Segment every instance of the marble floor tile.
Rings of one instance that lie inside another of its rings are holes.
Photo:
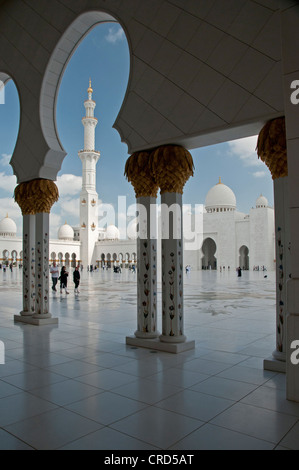
[[[101,428],[101,425],[62,408],[57,409],[20,421],[5,427],[5,430],[9,432],[29,445],[38,450],[45,450],[56,449],[72,441]]]
[[[281,440],[291,429],[297,421],[297,417],[281,413],[241,403],[237,403],[212,420],[211,423],[228,429],[246,434],[250,436],[270,442],[277,445]]]
[[[126,345],[125,336],[134,334],[137,322],[136,289],[136,276],[125,270],[117,277],[110,271],[89,273],[83,272],[80,298],[76,298],[72,290],[69,296],[50,295],[50,312],[58,318],[58,325],[46,325],[42,327],[14,323],[13,316],[22,310],[22,278],[18,269],[5,279],[0,269],[0,340],[5,344],[5,364],[0,364],[0,449],[82,449],[125,450],[280,449],[298,449],[299,435],[299,405],[286,400],[285,375],[263,370],[263,360],[271,356],[275,347],[276,325],[275,296],[275,273],[268,273],[267,280],[258,272],[244,272],[240,284],[233,272],[221,276],[216,272],[191,272],[189,276],[184,276],[185,335],[195,341],[195,349],[179,354],[174,354]],[[158,324],[161,331],[161,279],[158,284]],[[12,283],[13,295],[7,298],[8,281]]]
[[[203,424],[201,421],[166,410],[153,407],[148,407],[143,410],[119,421],[111,425],[112,428],[136,438],[140,439],[154,446],[166,449],[199,427]]]

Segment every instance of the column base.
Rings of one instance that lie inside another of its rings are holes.
[[[194,340],[177,343],[168,343],[160,341],[159,338],[149,339],[138,338],[134,336],[127,336],[126,339],[126,344],[132,346],[144,348],[177,354],[185,351],[190,350],[195,348],[195,342]]]
[[[34,314],[31,312],[25,311],[21,311],[20,314],[21,316],[30,317]]]
[[[270,371],[282,373],[286,373],[286,357],[285,353],[282,353],[276,350],[272,353],[272,357],[264,359],[264,370],[268,370]]]
[[[137,330],[136,330],[134,334],[136,338],[147,339],[155,339],[159,337],[160,335],[160,333],[158,332],[154,333],[154,332],[151,333],[141,332]]]
[[[264,364],[263,362],[264,368],[264,370],[272,371],[273,372],[286,373],[286,362],[281,361],[274,358],[275,357],[269,357],[271,358],[264,359]]]
[[[21,315],[14,315],[14,321],[16,322],[34,325],[40,326],[44,325],[53,324],[58,324],[58,318],[49,317],[43,318],[38,318],[38,316],[35,317],[31,315],[32,316],[25,315],[19,314]]]
[[[185,335],[173,336],[159,335],[161,336],[159,338],[161,342],[166,343],[172,343],[170,344],[177,343],[184,343],[186,340],[187,339]]]

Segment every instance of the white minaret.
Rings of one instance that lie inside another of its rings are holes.
[[[94,116],[94,111],[96,104],[92,99],[93,90],[91,87],[91,80],[89,80],[89,86],[87,90],[88,98],[84,103],[86,114],[82,119],[82,123],[84,127],[84,149],[77,153],[82,162],[82,189],[80,195],[80,229],[81,251],[81,262],[85,268],[89,265],[95,263],[95,259],[93,259],[95,244],[98,238],[98,195],[96,191],[96,165],[101,153],[95,150],[95,129],[98,121]]]

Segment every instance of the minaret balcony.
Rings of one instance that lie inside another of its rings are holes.
[[[100,155],[100,151],[97,151],[93,149],[83,149],[85,150],[81,150],[77,153],[80,154],[87,153],[91,152],[95,154]]]
[[[82,121],[83,125],[87,125],[85,124],[91,125],[95,127],[97,124],[98,123],[98,119],[94,117],[88,116],[86,116],[82,118]]]

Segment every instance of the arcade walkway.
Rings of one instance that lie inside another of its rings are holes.
[[[71,281],[70,295],[51,294],[51,313],[59,318],[59,325],[39,327],[13,323],[13,315],[21,310],[21,271],[4,273],[0,270],[0,339],[5,345],[5,365],[0,365],[0,449],[78,449],[133,450],[255,449],[299,449],[299,404],[285,400],[285,375],[263,371],[263,359],[270,356],[275,347],[275,302],[274,273],[247,272],[239,279],[234,272],[193,272],[185,276],[185,332],[188,338],[196,340],[196,349],[179,355],[134,348],[125,345],[125,335],[132,335],[136,328],[136,274],[126,271],[116,275],[111,270],[83,274],[80,296],[76,299]]]

